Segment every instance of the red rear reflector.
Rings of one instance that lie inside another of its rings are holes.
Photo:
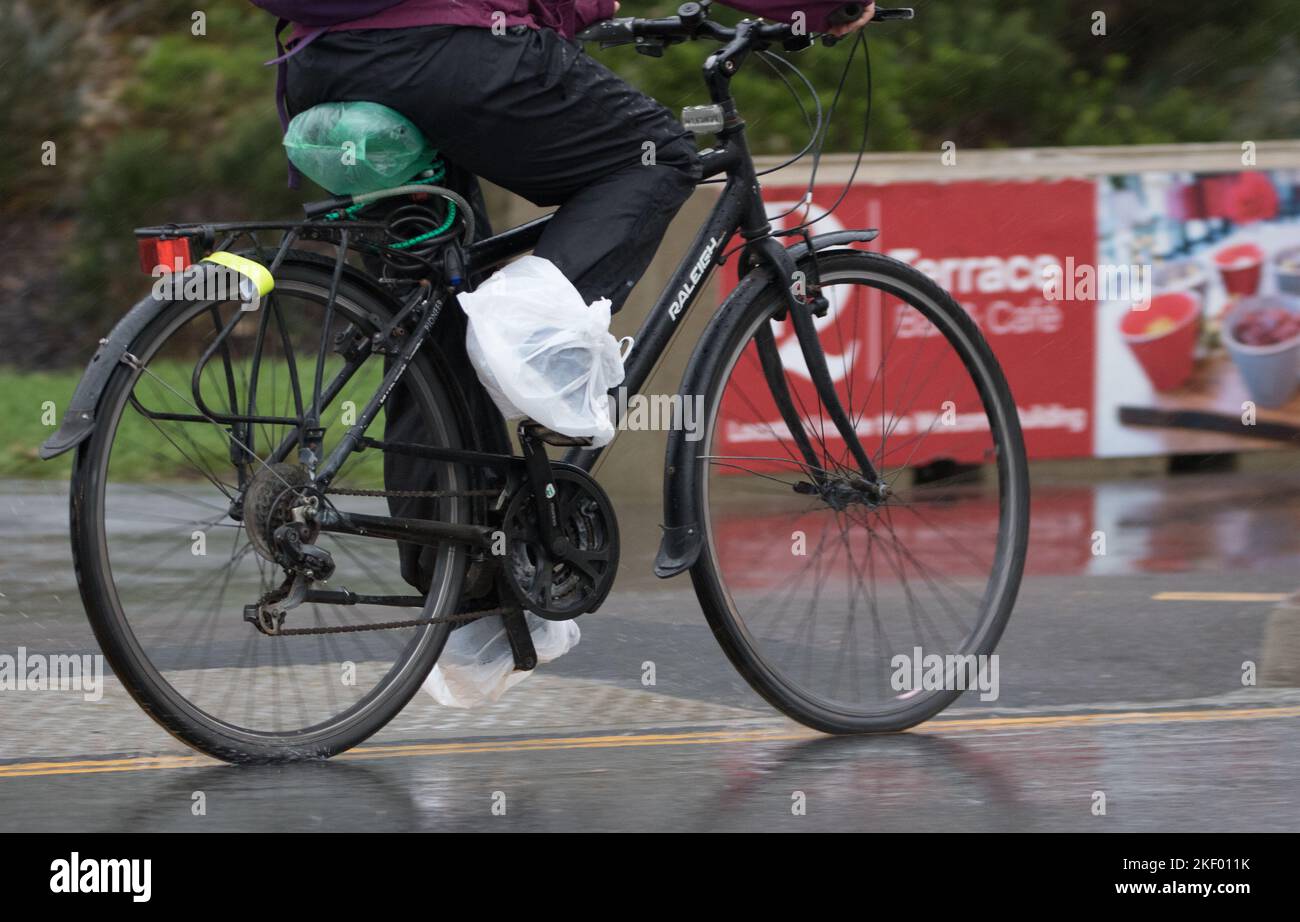
[[[141,268],[144,273],[151,275],[160,267],[164,273],[184,270],[192,263],[189,240],[183,237],[170,239],[154,238],[138,238],[138,247]]]

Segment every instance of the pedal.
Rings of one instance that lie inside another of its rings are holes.
[[[589,447],[592,443],[591,437],[569,436],[555,431],[533,420],[525,419],[520,424],[521,432],[532,438],[553,446],[576,447]]]

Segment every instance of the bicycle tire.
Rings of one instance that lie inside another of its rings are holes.
[[[215,717],[182,696],[143,650],[120,603],[106,544],[104,518],[106,471],[115,436],[135,381],[142,372],[124,363],[115,370],[103,393],[95,432],[77,451],[71,481],[71,536],[79,589],[92,629],[115,675],[143,710],[176,739],[215,758],[234,763],[261,763],[324,759],[357,745],[389,722],[416,694],[441,652],[452,625],[446,621],[419,629],[418,647],[380,685],[335,720],[295,732],[255,733]],[[403,384],[443,421],[446,447],[463,447],[468,415],[458,388],[438,375],[437,345],[429,342],[404,373]],[[331,287],[330,268],[305,253],[283,264],[276,278],[277,291],[324,298]],[[166,307],[131,345],[131,353],[145,363],[194,312],[208,309],[203,303],[176,301]],[[426,600],[425,616],[444,614],[455,609],[465,571],[465,550],[452,545]],[[391,305],[345,277],[339,286],[337,303],[378,325],[393,316]]]
[[[781,672],[759,648],[734,603],[719,568],[716,530],[709,508],[709,478],[702,469],[711,457],[722,395],[733,368],[757,329],[784,306],[782,294],[769,284],[736,316],[721,323],[698,344],[699,354],[713,356],[699,380],[705,382],[705,436],[694,443],[688,462],[696,466],[694,507],[702,513],[702,549],[690,571],[694,589],[713,634],[736,669],[767,702],[796,721],[825,733],[842,734],[900,731],[922,722],[950,706],[963,690],[944,690],[889,709],[851,711],[811,694]],[[1004,523],[1008,532],[998,548],[998,592],[964,652],[986,655],[993,652],[1013,610],[1024,566],[1029,530],[1029,485],[1022,432],[1008,384],[985,339],[969,314],[932,280],[909,265],[880,254],[857,251],[831,251],[818,256],[823,285],[855,275],[865,285],[901,295],[938,325],[960,356],[985,403],[999,453],[1000,535]]]

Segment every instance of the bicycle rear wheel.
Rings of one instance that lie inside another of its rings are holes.
[[[702,515],[703,549],[690,575],[712,630],[738,671],[774,706],[805,725],[833,733],[892,731],[915,725],[947,707],[965,688],[990,678],[989,660],[1015,603],[1028,540],[1029,487],[1022,436],[1013,400],[999,366],[970,316],[921,272],[878,254],[840,250],[820,256],[821,283],[831,309],[816,324],[840,400],[888,492],[883,500],[863,487],[859,470],[817,395],[789,321],[773,320],[784,300],[770,287],[718,335],[717,357],[704,376],[704,431],[694,448],[696,507]],[[794,439],[761,365],[757,338],[770,335],[782,362],[780,375],[815,457],[810,462]]]
[[[103,394],[94,434],[78,451],[72,481],[73,545],[81,593],[90,622],[113,671],[145,711],[173,735],[210,755],[230,761],[279,761],[326,757],[352,747],[388,722],[416,692],[439,655],[451,626],[446,622],[391,630],[375,629],[383,623],[440,617],[456,610],[467,560],[463,546],[440,545],[425,560],[426,591],[413,590],[404,578],[396,542],[324,532],[315,541],[332,555],[338,569],[324,589],[348,589],[369,598],[403,599],[404,606],[309,601],[287,612],[284,627],[321,631],[305,635],[267,635],[244,619],[244,608],[281,585],[285,573],[258,552],[249,523],[256,519],[244,487],[254,478],[292,478],[299,469],[291,424],[261,421],[247,428],[209,421],[212,413],[298,420],[312,393],[322,331],[330,344],[322,377],[327,386],[351,363],[356,365],[321,413],[326,454],[376,391],[385,369],[382,356],[344,357],[348,345],[365,342],[391,315],[387,302],[345,279],[325,330],[331,268],[308,264],[306,255],[281,267],[273,295],[256,311],[243,311],[232,333],[201,374],[202,403],[213,411],[201,420],[191,390],[191,373],[218,331],[242,311],[238,302],[178,301],[170,304],[130,347],[139,365],[119,365]],[[408,440],[462,448],[464,414],[458,396],[423,354],[411,364],[368,436],[402,438],[392,427],[409,426]],[[344,511],[390,515],[385,498],[371,494],[393,487],[387,458],[373,450],[350,456],[324,499]],[[453,495],[420,500],[419,515],[451,522],[468,522],[470,472],[459,463],[425,462],[419,488]],[[281,463],[266,463],[287,437],[293,446]]]

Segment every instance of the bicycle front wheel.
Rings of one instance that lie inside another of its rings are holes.
[[[976,683],[988,697],[997,664],[989,659],[1007,622],[1020,584],[1028,538],[1029,492],[1024,446],[1015,406],[999,366],[972,318],[930,279],[907,265],[872,252],[836,251],[820,257],[821,281],[830,309],[815,325],[840,399],[885,491],[867,489],[859,466],[825,410],[788,320],[774,320],[784,301],[771,287],[718,335],[721,345],[704,379],[704,430],[694,449],[696,504],[702,515],[703,549],[690,574],[710,626],[732,662],[755,689],[778,709],[808,726],[834,733],[894,731],[927,720]],[[781,413],[781,392],[788,392],[790,413]],[[800,446],[791,415],[808,438]],[[766,373],[759,346],[769,350]]]

